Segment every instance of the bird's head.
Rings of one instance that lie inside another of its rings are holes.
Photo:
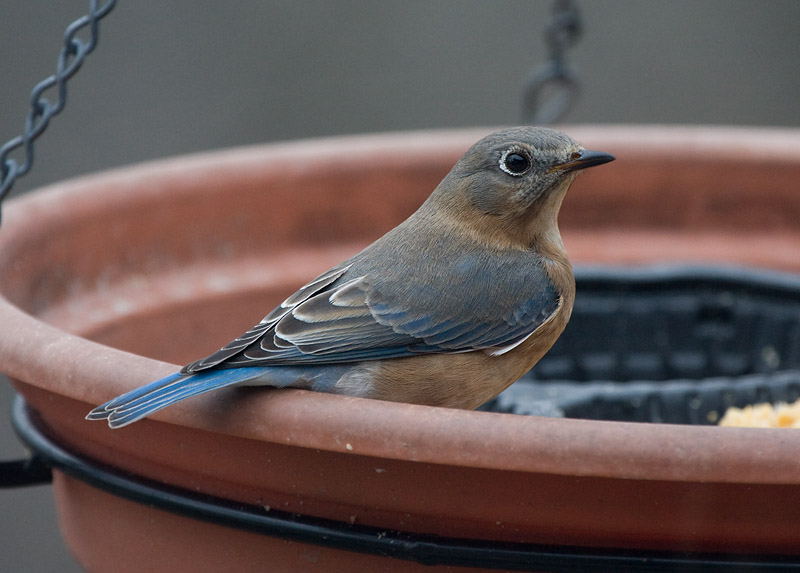
[[[557,225],[556,218],[565,193],[579,170],[613,161],[614,157],[608,153],[586,150],[566,134],[551,129],[538,127],[516,127],[494,133],[480,140],[468,150],[442,182],[432,197],[440,209],[444,207],[451,215],[496,234],[517,237],[524,242],[535,231],[549,232],[549,227]]]

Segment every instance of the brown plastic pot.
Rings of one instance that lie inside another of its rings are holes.
[[[800,432],[551,419],[397,404],[305,392],[250,389],[222,391],[179,404],[120,431],[83,420],[90,407],[175,370],[175,366],[210,352],[248,328],[293,289],[382,234],[414,210],[466,148],[488,130],[471,130],[349,137],[246,148],[156,162],[69,181],[8,203],[0,235],[0,367],[38,414],[44,432],[64,447],[98,463],[153,481],[230,500],[366,526],[464,539],[596,548],[772,554],[796,554],[800,539],[795,502],[800,494]],[[638,127],[573,127],[567,131],[588,147],[612,152],[619,161],[580,176],[563,207],[561,219],[566,246],[574,262],[611,264],[680,261],[744,264],[800,271],[800,130]],[[107,494],[57,470],[54,485],[64,537],[79,561],[90,570],[145,570],[168,566],[173,570],[338,570],[419,569],[423,565],[262,536],[175,515]]]

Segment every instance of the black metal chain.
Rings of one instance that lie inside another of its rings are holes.
[[[577,43],[582,33],[582,24],[577,4],[571,0],[554,0],[552,16],[545,33],[545,37],[549,52],[549,58],[547,62],[532,69],[527,78],[523,96],[523,118],[527,124],[550,124],[561,120],[573,106],[580,92],[580,85],[576,72],[566,63],[566,52]]]
[[[56,73],[37,84],[32,91],[30,101],[30,108],[22,134],[10,140],[0,147],[0,204],[9,193],[16,179],[27,174],[33,163],[35,141],[46,129],[51,118],[61,112],[66,103],[67,91],[67,81],[79,70],[87,55],[95,49],[98,41],[99,26],[98,22],[111,11],[116,4],[116,0],[108,0],[98,8],[98,0],[90,0],[90,9],[88,14],[71,23],[66,29],[64,36],[64,45],[59,54]],[[25,158],[21,165],[8,155],[20,147],[24,148]],[[53,87],[57,90],[58,99],[54,104],[43,96],[44,92]],[[87,42],[78,37],[79,33],[88,27],[90,36]]]

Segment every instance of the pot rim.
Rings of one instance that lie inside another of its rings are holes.
[[[800,478],[800,433],[779,429],[726,428],[542,418],[393,403],[292,390],[236,392],[225,397],[226,409],[236,414],[204,417],[218,397],[202,396],[164,410],[139,424],[169,423],[251,439],[342,453],[420,462],[548,474],[653,480],[755,483],[797,483]],[[57,223],[60,211],[78,195],[92,195],[84,208],[94,212],[117,202],[150,200],[170,182],[182,180],[178,193],[190,191],[193,181],[212,179],[221,164],[255,171],[268,156],[271,161],[311,148],[316,161],[334,161],[338,154],[380,149],[389,159],[398,155],[428,157],[433,154],[452,156],[454,148],[462,149],[491,129],[466,129],[350,136],[253,146],[154,161],[63,182],[8,202],[0,235],[0,253],[21,239],[27,225]],[[24,395],[29,384],[85,403],[87,410],[115,395],[175,371],[179,367],[110,348],[54,328],[25,313],[0,295],[0,324],[8,335],[0,346],[0,368],[19,383]],[[766,158],[800,163],[800,129],[679,126],[569,126],[567,131],[587,146],[644,155],[658,148],[658,157],[679,160],[702,153],[704,157],[756,161]],[[86,378],[89,371],[93,378],[87,392],[71,382]],[[101,424],[95,424],[98,432],[112,431]],[[782,471],[764,471],[766,463]]]

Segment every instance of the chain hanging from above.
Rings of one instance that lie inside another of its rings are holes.
[[[116,0],[107,0],[99,6],[99,0],[91,0],[89,13],[70,24],[65,31],[63,47],[59,55],[56,73],[36,85],[32,91],[30,101],[31,105],[22,134],[10,140],[0,147],[0,205],[9,193],[16,179],[26,174],[32,168],[34,153],[34,142],[45,130],[51,118],[61,112],[66,104],[67,82],[80,68],[87,55],[94,50],[98,42],[99,20],[106,16],[116,5]],[[575,73],[566,62],[565,53],[579,40],[582,30],[580,15],[576,3],[571,0],[555,0],[551,19],[546,30],[546,40],[549,52],[548,61],[532,70],[527,78],[523,98],[523,117],[527,124],[551,124],[563,118],[575,102],[580,90],[579,82]],[[58,99],[54,104],[42,95],[53,86],[57,89]],[[18,148],[24,148],[24,160],[21,164],[8,155]],[[90,37],[87,43],[77,36],[84,28],[89,28]]]
[[[32,91],[30,99],[30,108],[22,134],[8,141],[0,147],[0,204],[9,193],[16,179],[27,174],[33,164],[34,152],[34,142],[46,129],[51,118],[61,112],[66,103],[67,91],[67,81],[79,70],[87,55],[94,50],[98,42],[99,20],[108,14],[116,4],[116,0],[107,0],[100,7],[98,0],[90,0],[89,14],[85,15],[71,23],[66,29],[64,36],[64,44],[59,54],[56,73],[37,84]],[[19,148],[24,148],[24,161],[20,164],[8,154]],[[51,88],[57,89],[58,100],[52,104],[43,94]],[[89,31],[89,38],[86,42],[77,35],[87,27]]]
[[[582,24],[577,3],[571,0],[554,0],[551,18],[545,32],[545,38],[550,56],[545,63],[535,67],[530,71],[526,80],[523,95],[523,121],[531,125],[546,125],[560,121],[567,114],[574,104],[580,92],[580,83],[575,70],[566,63],[566,52],[576,44],[582,33]]]

